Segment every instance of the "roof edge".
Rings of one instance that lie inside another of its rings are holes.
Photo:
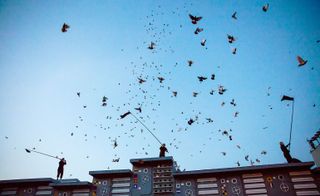
[[[306,168],[310,169],[314,164],[315,163],[311,161],[309,162],[293,163],[287,164],[289,163],[283,164],[275,164],[265,165],[253,166],[249,166],[233,168],[226,168],[212,169],[194,170],[181,172],[177,172],[173,173],[173,177],[200,175],[217,174],[221,173],[242,172],[247,172],[263,170],[274,169],[293,168]]]

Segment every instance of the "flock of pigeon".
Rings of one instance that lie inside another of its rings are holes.
[[[149,105],[153,105],[157,97],[155,92],[152,96],[147,89],[156,87],[156,91],[160,91],[161,88],[165,88],[165,83],[167,79],[164,75],[170,76],[171,72],[163,73],[161,69],[163,65],[158,65],[154,62],[143,62],[141,67],[133,62],[130,63],[134,68],[132,71],[133,75],[136,75],[136,82],[130,84],[131,88],[136,87],[144,95],[140,97],[136,94],[129,98],[129,102],[122,105],[131,107],[131,102],[138,101],[138,107],[132,107],[129,111],[125,111],[118,116],[117,121],[120,121],[123,127],[123,123],[127,123],[126,118],[135,111],[145,117],[140,117],[140,120],[147,122],[151,120],[151,116],[143,114],[143,107],[147,107]],[[147,45],[146,49],[151,51],[151,54],[156,54],[158,49],[167,52],[169,51],[174,52],[173,47],[169,46],[169,48],[160,48],[161,43],[161,39],[172,34],[172,32],[167,32],[166,29],[171,24],[164,24],[161,30],[155,24],[154,15],[165,14],[162,12],[157,13],[153,11],[153,13],[146,18],[151,20],[145,26],[147,32],[153,40]],[[195,26],[194,34],[197,35],[203,32],[204,28],[197,26],[201,24],[202,17],[193,15],[189,13],[188,14],[190,22]],[[188,126],[192,126],[196,122],[200,121],[201,112],[192,111],[196,112],[195,116],[191,117],[185,119],[185,126],[180,126],[178,131],[184,130],[188,130]],[[231,135],[233,129],[226,130],[218,129],[217,132],[227,139],[231,141],[235,138]],[[209,94],[212,95],[217,91],[217,94],[222,96],[227,90],[223,85],[219,85],[216,90],[212,89],[210,90]],[[261,162],[260,158],[254,158],[247,154],[246,154],[243,159],[252,165]],[[213,81],[217,76],[213,73],[209,76],[198,75],[197,79],[201,83],[209,79]],[[178,141],[176,137],[169,144],[169,148],[173,148],[178,149],[182,141]],[[227,34],[227,43],[232,44],[237,40],[234,35]],[[297,56],[298,66],[302,66],[306,64],[308,60],[304,60],[301,56]],[[140,126],[138,121],[131,119],[130,123],[134,125],[129,132],[132,132],[135,128]],[[170,85],[166,88],[170,91],[172,97],[174,98],[178,96],[179,92],[171,89]],[[110,140],[114,149],[118,147],[118,143],[117,138],[113,139],[109,137]],[[68,24],[64,23],[61,30],[63,33],[67,32],[70,27]],[[146,75],[154,68],[159,76],[152,76]],[[101,106],[107,106],[107,97],[103,95]],[[206,47],[207,39],[203,39],[199,42],[202,47]],[[158,106],[159,108],[161,104],[159,100],[157,104],[153,106],[152,111],[156,112]],[[120,158],[116,153],[111,162],[119,162]],[[186,60],[187,66],[192,67],[195,62],[192,60]],[[269,4],[267,4],[262,7],[262,12],[267,12],[269,8]],[[213,119],[209,117],[205,117],[204,120],[208,123],[214,123]],[[232,20],[238,20],[237,12],[234,12],[231,16]],[[236,108],[237,105],[235,99],[232,99],[229,104]],[[237,55],[237,48],[236,47],[232,48],[232,55]],[[192,92],[192,97],[197,97],[200,92]],[[153,84],[146,87],[150,82],[154,83],[158,80],[159,86]],[[103,130],[111,129],[111,127],[104,127],[101,123],[99,127],[105,129]],[[261,157],[267,154],[266,150],[261,150]],[[149,155],[145,147],[143,147],[144,155]],[[235,111],[234,114],[235,118],[239,116],[239,111]],[[128,95],[134,91],[130,88],[127,92]],[[121,112],[121,108],[119,105],[116,110],[117,112]],[[222,151],[222,156],[226,156],[228,152]],[[235,164],[238,166],[242,164],[238,160]],[[237,143],[236,147],[241,150],[241,146]],[[156,145],[148,144],[148,147],[153,146],[159,147]],[[221,106],[224,106],[226,103],[222,101]],[[77,92],[77,95],[80,99],[80,92]],[[131,134],[129,137],[133,138],[135,134]],[[107,119],[113,119],[110,115]],[[157,131],[154,127],[151,131]],[[161,5],[157,8],[161,9]],[[183,28],[181,24],[179,28]],[[82,107],[86,108],[86,104]],[[153,125],[157,122],[153,121]],[[170,132],[174,132],[173,128]],[[202,153],[201,149],[198,153]],[[83,121],[83,120],[80,116],[80,120]],[[141,133],[144,131],[141,128]],[[179,12],[175,11],[174,14]],[[115,107],[112,104],[111,107]],[[212,132],[210,133],[214,134],[216,133]],[[266,129],[267,127],[262,128]]]
[[[116,106],[110,104],[107,96],[103,96],[100,103],[101,107],[110,107],[115,109],[119,116],[107,116],[106,121],[115,123],[114,126],[124,126],[129,123],[130,129],[123,134],[130,138],[134,138],[137,127],[141,127],[140,122],[134,118],[129,116],[135,112],[140,116],[139,119],[147,124],[156,124],[155,120],[144,112],[147,108],[151,108],[152,113],[156,113],[161,106],[161,101],[157,99],[157,93],[162,92],[167,88],[168,94],[172,98],[177,98],[181,92],[173,89],[168,85],[166,87],[166,82],[171,81],[170,76],[171,72],[162,72],[163,65],[159,65],[153,61],[151,62],[142,62],[144,57],[140,57],[141,62],[131,62],[131,66],[134,79],[134,82],[129,85],[131,87],[126,92],[129,101],[121,106]],[[161,48],[161,42],[163,38],[172,34],[166,30],[171,24],[163,24],[161,28],[155,26],[155,21],[153,16],[157,14],[165,14],[162,12],[158,12],[152,11],[151,15],[147,16],[148,22],[145,26],[146,32],[153,40],[144,42],[145,46],[144,50],[149,50],[152,55],[156,55],[158,51],[175,53],[173,47]],[[194,116],[185,117],[184,124],[180,124],[176,123],[176,127],[170,131],[175,132],[187,131],[194,123],[203,124],[214,123],[213,118],[207,116],[202,118],[201,112],[193,110]],[[194,27],[194,33],[196,37],[206,29],[200,26],[202,17],[188,13],[184,20],[189,20]],[[233,129],[218,129],[217,132],[211,131],[209,141],[218,133],[222,138],[230,141],[234,141],[232,133]],[[222,96],[230,90],[219,84],[216,89],[212,89],[208,92],[208,96],[216,95]],[[211,81],[215,81],[217,76],[214,72],[209,75],[200,75],[195,78],[200,83]],[[253,165],[261,162],[261,158],[245,154],[243,158],[249,164]],[[179,149],[179,145],[183,142],[175,138],[171,141],[165,141],[169,149]],[[121,139],[120,135],[115,138],[108,138],[114,150],[118,147]],[[149,155],[147,148],[159,148],[160,145],[149,144],[145,147],[142,147],[143,155]],[[231,46],[238,39],[233,35],[227,34],[227,41]],[[308,61],[297,55],[298,66],[304,66]],[[190,59],[185,59],[186,67],[192,68],[196,62]],[[110,126],[105,126],[102,124],[95,125],[106,131],[112,129],[111,123],[106,123]],[[68,24],[64,23],[61,29],[61,33],[67,33],[70,27]],[[115,153],[114,156],[110,161],[116,163],[120,161],[120,157]],[[236,108],[237,104],[235,99],[231,99],[229,103],[231,107]],[[202,39],[199,44],[206,49],[207,39]],[[237,11],[231,14],[231,20],[238,20]],[[267,12],[269,8],[269,3],[262,7],[262,12]],[[190,92],[190,96],[196,98],[200,92]],[[237,55],[237,46],[231,49],[233,55]],[[236,118],[241,114],[235,110],[232,117]],[[151,70],[157,72],[154,76],[147,75]],[[260,156],[264,156],[268,153],[264,150],[261,150]],[[234,164],[241,167],[241,159]],[[81,99],[81,92],[76,92],[76,96]],[[79,121],[82,122],[86,119],[79,115]],[[237,144],[234,146],[238,149],[242,149],[241,145]],[[136,149],[136,154],[141,155],[141,150]],[[142,127],[140,130],[142,134],[147,134]],[[221,153],[222,156],[227,156],[227,152],[223,151]],[[178,8],[172,14],[180,14]],[[76,131],[72,131],[69,136],[73,137]],[[225,106],[226,102],[221,102],[221,107]],[[133,92],[136,87],[140,93]],[[181,111],[181,116],[188,112]],[[156,134],[156,127],[151,130]],[[82,107],[87,109],[87,105],[83,104]],[[87,141],[87,134],[85,134],[85,141]],[[80,125],[76,125],[75,128],[78,129]],[[138,103],[134,107],[132,103]],[[175,121],[178,120],[174,118],[171,120]],[[178,63],[173,65],[176,67]],[[203,153],[200,149],[199,153]],[[89,158],[88,154],[85,158]],[[159,5],[159,10],[162,8]],[[267,129],[267,126],[262,129]],[[125,111],[123,108],[127,108]],[[190,156],[194,156],[192,153]]]

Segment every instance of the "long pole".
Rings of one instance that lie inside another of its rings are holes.
[[[292,108],[291,118],[290,131],[289,144],[290,144],[289,146],[289,150],[290,152],[291,143],[292,129],[293,123],[294,109],[294,101],[293,99]]]
[[[147,126],[138,119],[134,114],[130,113],[133,117],[143,125],[153,136],[160,144],[162,144],[160,140],[153,134],[151,130],[149,130]]]
[[[25,149],[28,153],[33,152],[41,154],[45,156],[51,157],[57,159],[62,160],[59,158],[54,156],[44,153],[36,151],[35,150]]]

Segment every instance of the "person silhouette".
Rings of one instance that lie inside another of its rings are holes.
[[[281,141],[280,144],[280,148],[283,153],[283,154],[289,164],[290,163],[292,162],[292,158],[290,154],[290,150],[289,152],[288,148],[290,145],[290,143],[286,145]]]
[[[283,154],[286,159],[288,163],[298,163],[302,162],[298,159],[294,158],[291,157],[290,152],[288,149],[288,148],[290,145],[290,143],[286,145],[285,146],[283,142],[280,142],[280,147],[283,153]]]
[[[62,179],[64,170],[64,165],[66,165],[66,161],[64,158],[60,159],[59,164],[59,166],[57,170],[57,181],[60,176],[60,179]]]
[[[160,157],[165,157],[165,152],[168,152],[167,148],[165,146],[167,145],[163,144],[162,144],[160,148],[159,158]]]

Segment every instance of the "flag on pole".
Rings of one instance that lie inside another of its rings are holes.
[[[282,99],[280,100],[282,101],[286,100],[287,101],[294,101],[294,98],[289,96],[283,95]]]
[[[127,115],[131,114],[131,112],[129,111],[121,115],[120,116],[121,119],[125,118]]]

